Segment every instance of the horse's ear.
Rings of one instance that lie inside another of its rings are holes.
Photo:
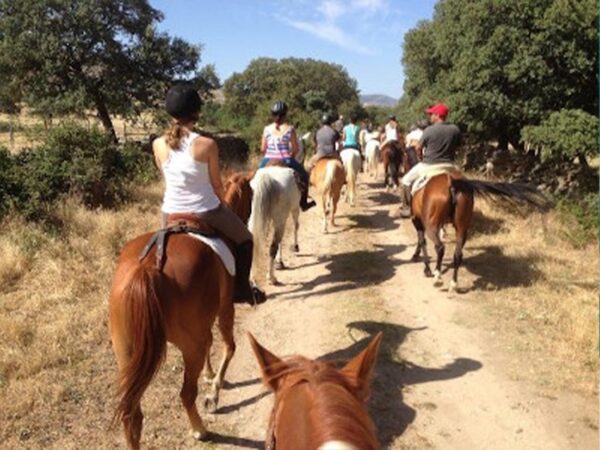
[[[274,355],[258,343],[252,334],[248,331],[247,335],[261,370],[261,373],[264,384],[274,391],[278,389],[279,375],[288,368],[282,361],[281,359]]]
[[[382,338],[382,332],[379,332],[370,342],[366,349],[349,361],[341,370],[351,384],[356,388],[359,398],[364,401],[368,400],[370,393],[370,385],[374,370],[378,351]]]

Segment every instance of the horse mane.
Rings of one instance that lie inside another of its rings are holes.
[[[228,176],[223,184],[225,193],[224,196],[224,203],[241,216],[242,220],[246,221],[248,217],[243,217],[250,214],[251,191],[250,190],[249,182],[254,175],[254,172],[235,172]],[[248,197],[245,199],[248,204],[240,204],[240,201],[244,200],[244,189],[248,190]]]
[[[312,418],[319,442],[322,444],[328,441],[341,441],[349,443],[361,449],[378,449],[379,445],[376,436],[374,425],[366,410],[365,404],[357,398],[358,381],[338,371],[332,362],[314,361],[301,356],[294,356],[268,367],[266,371],[277,374],[266,378],[270,381],[278,380],[282,383],[278,391],[278,398],[282,398],[288,390],[301,384],[306,384],[313,395],[311,396],[312,406],[309,414]]]

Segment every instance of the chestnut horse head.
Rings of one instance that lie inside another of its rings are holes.
[[[380,332],[362,352],[347,363],[342,369],[338,369],[331,363],[311,360],[300,356],[282,360],[261,346],[252,335],[247,334],[259,364],[263,381],[275,394],[275,401],[267,435],[266,448],[276,448],[280,450],[301,448],[306,449],[325,449],[329,448],[370,450],[379,448],[375,427],[366,409],[366,402],[370,395],[370,384],[382,335]]]
[[[124,247],[119,257],[109,298],[109,324],[112,343],[118,366],[119,398],[115,419],[122,421],[129,448],[139,449],[143,418],[140,404],[142,396],[165,357],[167,340],[181,350],[184,363],[184,381],[180,396],[189,419],[194,437],[201,439],[207,437],[207,432],[195,404],[198,391],[198,377],[204,366],[206,376],[212,379],[212,387],[204,402],[206,406],[216,406],[226,370],[235,350],[233,335],[234,313],[233,295],[234,281],[219,257],[204,243],[185,234],[174,234],[169,236],[164,267],[160,270],[154,265],[156,245],[141,262],[139,256],[153,233],[147,233],[131,240]],[[235,174],[227,181],[226,202],[243,220],[247,220],[250,213],[251,191],[249,184],[250,176],[246,174]],[[209,359],[213,325],[217,317],[224,346],[224,354],[216,374],[212,370]]]

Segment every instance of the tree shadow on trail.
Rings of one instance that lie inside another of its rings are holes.
[[[398,228],[398,227],[393,218],[390,217],[388,211],[374,211],[368,215],[362,214],[358,214],[348,215],[346,218],[353,222],[352,228],[356,227],[376,232],[387,231]]]
[[[405,245],[376,245],[373,250],[359,250],[320,257],[323,260],[328,261],[325,267],[328,273],[319,276],[312,280],[306,282],[283,294],[284,299],[304,298],[311,296],[328,294],[378,284],[388,280],[394,276],[396,267],[404,263],[403,261],[391,258],[405,249]],[[319,289],[323,284],[334,284],[321,289]]]
[[[505,254],[501,247],[493,245],[490,246],[475,247],[467,248],[466,257],[463,262],[463,266],[470,272],[477,277],[473,282],[472,289],[477,290],[483,290],[498,289],[512,287],[527,286],[544,276],[543,272],[535,267],[540,261],[540,255],[533,253],[522,256],[510,256]],[[481,251],[477,254],[471,256],[468,252],[477,250]]]
[[[372,396],[369,402],[369,411],[376,425],[380,442],[383,448],[388,448],[406,430],[407,426],[415,420],[417,411],[404,403],[402,389],[406,386],[434,381],[448,380],[460,377],[469,372],[480,369],[483,365],[478,361],[467,358],[456,358],[453,362],[438,368],[422,367],[405,360],[400,360],[399,354],[399,348],[410,332],[420,331],[425,328],[410,328],[391,323],[367,321],[358,321],[347,324],[349,335],[354,330],[365,332],[370,336],[355,341],[352,345],[344,349],[334,351],[321,356],[319,360],[338,361],[347,361],[362,351],[379,331],[383,332],[383,337],[376,365],[375,376],[372,387]]]

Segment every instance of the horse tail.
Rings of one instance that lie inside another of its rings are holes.
[[[526,203],[534,206],[546,212],[551,206],[551,201],[533,186],[520,183],[496,182],[491,182],[479,180],[457,179],[451,180],[451,186],[456,192],[460,192],[471,196],[478,195],[488,198],[498,197],[507,202],[516,205]]]
[[[338,162],[335,160],[329,160],[327,162],[325,175],[323,185],[323,196],[331,195],[333,188],[336,170]]]
[[[258,170],[252,180],[253,190],[251,213],[248,223],[248,227],[254,238],[255,243],[254,247],[257,248],[259,242],[263,240],[267,235],[269,226],[269,219],[272,215],[272,211],[277,191],[277,182],[271,177],[267,171]]]
[[[127,326],[131,335],[131,353],[129,361],[120,374],[118,394],[120,398],[113,422],[129,418],[139,403],[144,392],[166,356],[166,334],[163,314],[157,292],[160,275],[159,270],[153,266],[139,264],[133,272],[120,300],[124,304]]]

